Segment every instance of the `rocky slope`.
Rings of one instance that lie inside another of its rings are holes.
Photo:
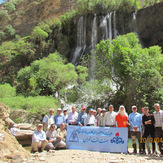
[[[0,102],[0,160],[9,160],[7,159],[20,160],[26,158],[28,158],[30,155],[30,153],[23,148],[18,142],[14,136],[12,135],[11,134],[10,130],[8,128],[10,124],[11,126],[12,121],[9,118],[10,109],[7,106]]]

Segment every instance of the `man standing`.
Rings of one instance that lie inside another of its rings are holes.
[[[38,151],[38,149],[42,152],[47,144],[48,142],[46,139],[46,135],[44,131],[42,129],[43,125],[42,124],[38,124],[37,126],[37,130],[35,130],[32,136],[32,147],[31,152],[34,153]]]
[[[54,124],[58,127],[56,128],[60,128],[61,123],[66,123],[66,121],[63,115],[61,115],[62,110],[63,109],[59,108],[57,110],[57,114],[58,115],[54,116]]]
[[[84,122],[84,126],[95,126],[95,118],[93,114],[93,109],[91,108],[89,109],[89,113],[86,117],[85,115]]]
[[[102,112],[101,114],[102,110],[103,109],[99,108],[97,110],[98,115],[96,116],[97,122],[97,127],[98,125],[99,118],[102,114]]]
[[[54,124],[54,115],[53,117],[54,109],[52,108],[50,109],[49,110],[49,114],[44,116],[42,123],[43,125],[43,129],[45,132],[49,129],[51,124]]]
[[[78,113],[76,112],[76,108],[74,105],[72,108],[72,112],[69,112],[68,117],[68,124],[71,125],[77,125]]]
[[[106,111],[106,109],[104,107],[102,110],[102,116],[99,117],[98,126],[100,127],[104,127],[104,119]]]
[[[138,139],[139,145],[139,153],[141,153],[141,146],[140,142],[141,134],[141,128],[142,118],[141,113],[140,115],[137,111],[137,107],[136,106],[132,106],[132,113],[129,114],[129,116],[130,130],[132,141],[132,145],[134,150],[133,153],[136,154],[137,152],[136,142],[136,138]]]
[[[152,151],[154,155],[155,153],[155,131],[154,122],[155,124],[154,116],[151,114],[149,114],[149,110],[148,107],[144,107],[144,114],[142,118],[142,122],[144,126],[144,133],[142,137],[143,138],[141,139],[146,141],[144,142],[145,141],[142,142],[142,146],[143,150],[142,153],[145,154],[145,143],[145,142],[149,141],[147,142],[152,142]],[[149,134],[151,137],[151,139],[148,138]],[[147,154],[150,154],[151,153],[149,149],[149,153]]]
[[[116,127],[116,123],[115,118],[117,114],[118,113],[114,112],[114,108],[113,105],[110,105],[109,108],[109,110],[106,114],[104,118],[104,126],[107,127]]]
[[[86,115],[87,117],[86,108],[85,106],[82,106],[82,111],[79,113],[78,118],[78,125],[83,126],[84,126],[84,119]]]
[[[154,103],[154,107],[156,111],[152,114],[154,114],[155,122],[155,137],[156,141],[158,144],[160,152],[161,152],[160,157],[163,157],[163,145],[162,143],[163,139],[162,141],[163,137],[163,129],[162,131],[163,127],[163,110],[160,110],[160,106],[157,102],[155,105]]]
[[[63,111],[63,115],[66,121],[67,124],[68,115],[67,112],[67,108],[64,108]]]

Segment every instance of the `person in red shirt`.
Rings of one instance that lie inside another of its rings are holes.
[[[117,116],[116,115],[115,120],[117,125],[115,126],[120,127],[128,127],[129,123],[128,122],[128,114],[127,114],[124,106],[122,104],[119,108],[119,110]]]

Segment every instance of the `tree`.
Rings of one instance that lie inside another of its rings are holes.
[[[51,54],[46,58],[34,61],[31,65],[31,66],[21,69],[18,73],[17,79],[19,84],[18,87],[19,90],[24,90],[23,93],[29,92],[27,93],[30,94],[30,93],[34,95],[34,93],[39,94],[47,95],[52,94],[57,91],[60,97],[60,90],[65,88],[69,85],[71,84],[72,85],[77,83],[78,76],[75,70],[75,68],[71,63],[65,64],[65,60],[62,58],[58,52]]]
[[[163,96],[162,91],[162,78],[161,74],[163,69],[162,65],[163,59],[161,52],[161,48],[157,46],[153,47],[142,49],[138,39],[134,33],[130,33],[126,35],[119,36],[111,42],[108,40],[102,41],[96,46],[97,50],[96,57],[97,63],[96,72],[96,77],[100,80],[104,78],[108,78],[115,82],[117,89],[117,91],[112,100],[118,105],[123,104],[127,106],[127,107],[131,107],[131,105],[136,105],[140,107],[147,105],[153,105],[154,102],[160,102],[162,101],[161,97]]]

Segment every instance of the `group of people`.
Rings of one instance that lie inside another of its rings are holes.
[[[147,107],[142,108],[142,114],[138,113],[137,110],[138,110],[136,106],[132,106],[132,113],[128,115],[123,105],[120,106],[118,112],[115,112],[113,105],[109,105],[108,111],[105,109],[98,108],[97,111],[91,108],[89,110],[88,115],[86,112],[86,107],[82,106],[81,111],[79,114],[76,111],[76,107],[74,106],[72,107],[72,111],[68,113],[68,111],[65,107],[63,110],[63,113],[61,108],[57,108],[57,113],[54,117],[54,109],[49,109],[49,114],[44,116],[42,123],[37,126],[37,130],[33,132],[32,143],[32,149],[34,153],[39,150],[43,151],[45,149],[50,150],[48,149],[65,148],[66,146],[65,140],[66,138],[66,127],[69,125],[90,126],[109,127],[128,127],[130,131],[131,137],[132,139],[133,153],[137,154],[136,138],[138,139],[139,145],[139,154],[145,154],[145,143],[149,154],[151,154],[151,151],[149,146],[149,142],[153,143],[152,144],[152,154],[157,154],[156,153],[156,147],[155,145],[157,141],[159,148],[161,158],[163,155],[163,147],[162,143],[163,133],[163,112],[160,108],[160,106],[157,102],[154,106],[155,110],[154,114],[149,114],[149,108]]]

